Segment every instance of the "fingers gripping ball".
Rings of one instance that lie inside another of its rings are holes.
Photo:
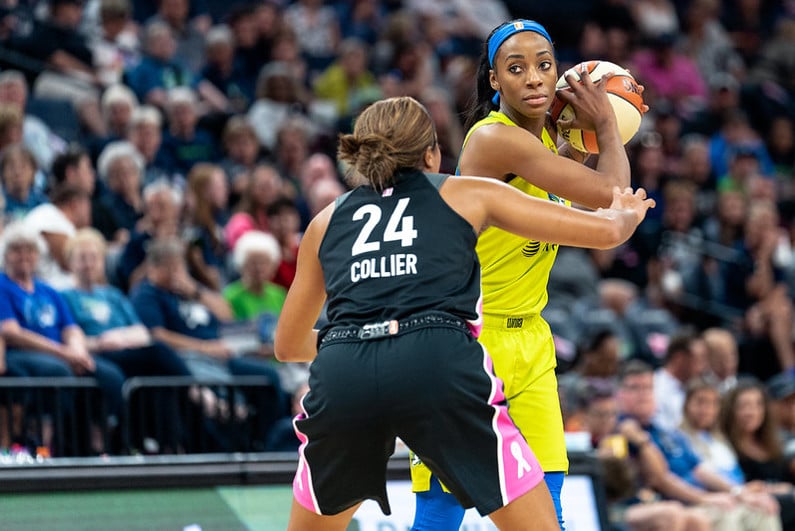
[[[579,81],[582,64],[586,65],[592,81],[596,83],[605,73],[611,72],[615,75],[607,81],[606,90],[608,97],[616,116],[622,142],[626,145],[639,129],[643,112],[643,99],[641,91],[634,77],[625,69],[613,63],[605,61],[589,61],[580,64],[569,70],[560,77],[556,85],[556,91],[568,90],[569,85],[565,76],[570,73]],[[599,153],[595,131],[578,129],[569,129],[563,130],[559,128],[559,134],[575,148],[580,151],[591,153]],[[575,111],[572,105],[565,103],[561,98],[555,98],[550,111],[552,118],[556,123],[559,119],[568,120],[574,117]]]

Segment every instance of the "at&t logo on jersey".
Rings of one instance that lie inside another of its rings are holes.
[[[534,240],[530,240],[521,250],[522,255],[528,258],[533,257],[541,251],[546,252],[557,250],[558,244],[550,243],[544,243]]]

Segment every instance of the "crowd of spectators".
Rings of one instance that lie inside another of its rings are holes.
[[[454,172],[464,133],[461,119],[472,95],[478,56],[491,29],[512,17],[538,18],[554,35],[559,73],[583,60],[606,59],[629,69],[643,86],[650,109],[628,147],[635,186],[644,186],[658,204],[628,243],[609,251],[562,249],[552,273],[547,317],[555,336],[568,424],[581,427],[599,396],[582,391],[609,388],[630,360],[642,360],[667,376],[654,383],[666,394],[667,428],[679,428],[685,395],[672,402],[670,389],[683,389],[691,376],[714,375],[720,393],[732,387],[737,372],[763,381],[794,369],[793,324],[795,204],[795,5],[785,0],[637,0],[563,1],[547,7],[497,0],[272,0],[219,2],[212,0],[1,0],[0,5],[0,178],[4,212],[3,282],[28,286],[17,291],[35,300],[43,289],[51,301],[51,321],[31,339],[24,309],[11,303],[0,325],[7,352],[0,376],[96,373],[112,404],[118,403],[119,382],[134,375],[260,375],[273,381],[272,409],[262,427],[263,449],[274,439],[291,439],[276,431],[306,386],[306,368],[274,362],[268,337],[294,275],[297,246],[308,219],[346,190],[334,153],[337,134],[349,131],[356,114],[375,99],[410,94],[426,105],[437,126],[445,171]],[[257,346],[246,351],[224,332],[228,321],[257,319]],[[677,349],[673,339],[685,326],[704,333],[700,343]],[[51,364],[18,363],[29,350],[42,354]],[[20,434],[0,428],[0,447],[8,448]],[[23,274],[33,261],[37,266],[34,283]],[[15,416],[0,410],[0,421]]]

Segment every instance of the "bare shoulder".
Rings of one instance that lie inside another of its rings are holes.
[[[520,127],[497,123],[482,126],[473,131],[468,139],[461,155],[460,165],[462,172],[471,175],[478,175],[498,178],[502,179],[506,174],[522,174],[515,161],[528,158],[542,156],[549,153],[540,140],[530,132]]]

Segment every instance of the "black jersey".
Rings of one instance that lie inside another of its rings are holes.
[[[370,187],[359,187],[339,198],[319,250],[328,296],[328,317],[331,325],[360,325],[381,320],[402,319],[416,313],[431,310],[444,311],[468,320],[479,318],[480,282],[480,268],[475,248],[477,237],[471,225],[448,205],[439,194],[438,189],[447,177],[414,171],[397,174],[394,186],[379,193]]]

